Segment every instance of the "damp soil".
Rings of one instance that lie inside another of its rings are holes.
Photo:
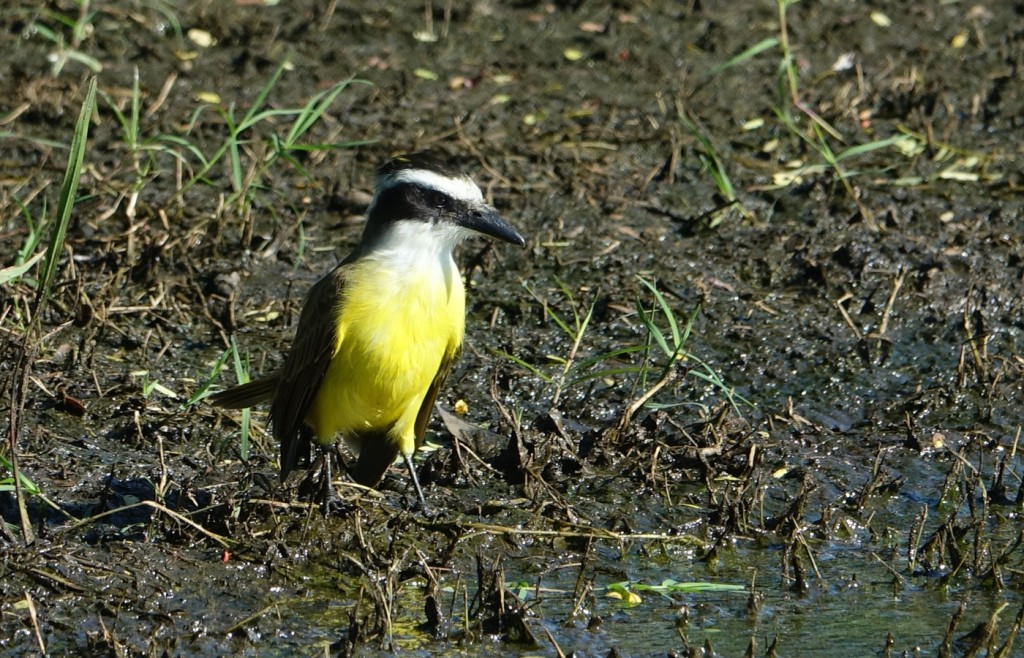
[[[793,2],[782,17],[773,2],[532,2],[392,3],[11,3],[0,11],[0,259],[5,267],[44,249],[57,200],[76,117],[93,74],[99,87],[76,205],[58,263],[52,300],[31,324],[38,265],[1,286],[4,464],[15,454],[26,483],[24,523],[10,486],[0,493],[0,653],[7,655],[375,655],[384,653],[530,655],[1019,655],[1024,569],[1021,428],[1024,406],[1024,225],[1021,215],[1024,15],[1010,3],[901,3],[876,11],[862,2]],[[395,153],[430,148],[462,163],[504,215],[529,238],[527,249],[470,241],[458,254],[469,288],[467,347],[442,393],[418,467],[430,509],[416,509],[406,473],[394,467],[378,491],[360,491],[339,475],[340,504],[325,515],[298,492],[298,477],[279,484],[264,409],[247,418],[194,399],[235,382],[231,343],[254,375],[274,370],[289,344],[302,297],[357,241],[376,166]],[[295,114],[260,114],[230,149],[230,127],[251,110],[296,108],[350,80],[299,142],[331,147],[285,151]],[[140,104],[137,140],[126,131],[137,73]]]

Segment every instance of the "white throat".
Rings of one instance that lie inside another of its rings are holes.
[[[374,260],[399,279],[417,280],[423,277],[435,276],[439,269],[444,277],[446,287],[451,290],[454,277],[458,276],[453,256],[455,247],[473,232],[450,223],[434,223],[412,220],[402,220],[394,223],[375,243],[372,249],[365,257]]]

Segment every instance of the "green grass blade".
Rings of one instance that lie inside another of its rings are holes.
[[[206,378],[187,400],[184,404],[182,408],[191,406],[208,396],[210,387],[219,379],[222,368],[232,353],[230,349],[224,351],[215,362]]]
[[[652,292],[668,323],[671,331],[674,347],[676,352],[683,344],[676,319],[667,301],[661,292],[657,288],[655,283],[648,281],[641,277],[638,277],[643,285],[647,287]]]
[[[259,122],[254,119],[266,102],[267,98],[288,65],[286,58],[277,68],[260,91],[257,97],[255,98],[248,111],[239,123],[239,128],[237,134]]]
[[[169,145],[177,147],[191,154],[200,164],[203,172],[207,171],[212,166],[198,147],[187,139],[173,135],[161,135],[156,138],[156,144],[149,148],[159,152],[172,154],[177,159],[184,160],[177,150],[164,146]],[[199,178],[198,174],[195,178]]]
[[[660,328],[653,322],[653,318],[644,307],[639,297],[635,302],[639,318],[646,328],[649,334],[655,341],[661,349],[666,355],[671,357],[676,351],[674,347],[670,348],[664,335]]]
[[[599,364],[615,359],[623,357],[629,357],[638,352],[644,352],[647,348],[642,345],[632,345],[611,350],[577,363],[576,369],[580,371],[584,371]]]
[[[708,76],[713,76],[735,66],[739,65],[751,59],[764,51],[771,49],[779,45],[779,40],[775,37],[770,37],[762,40],[721,64],[708,71]]]
[[[138,66],[134,70],[131,104],[127,115],[119,109],[113,99],[106,93],[100,92],[108,107],[114,114],[120,124],[125,143],[130,151],[137,151],[139,144],[139,133],[140,98],[139,75]]]
[[[37,292],[36,315],[40,313],[48,301],[57,267],[57,261],[62,250],[67,229],[75,203],[85,152],[90,120],[95,109],[97,81],[94,76],[90,81],[76,125],[71,145],[68,164],[62,184],[57,211],[57,216],[51,231],[46,253],[39,279],[39,288]]]
[[[75,521],[74,517],[53,501],[43,494],[43,490],[33,481],[30,478],[19,471],[17,475],[21,488],[24,493],[38,498],[50,507],[61,514],[66,518]],[[13,476],[0,478],[0,492],[14,492],[18,489]],[[0,454],[0,472],[14,473],[14,466],[13,462],[4,456]]]
[[[691,313],[688,317],[685,325],[677,343],[680,349],[684,347],[688,341],[694,324],[699,314],[701,309],[699,304]]]
[[[230,345],[236,377],[238,384],[244,384],[250,381],[249,364],[241,359],[234,336],[230,336]],[[241,414],[241,434],[239,448],[240,457],[243,461],[247,461],[249,456],[249,436],[251,413],[250,408],[244,408]]]
[[[42,258],[43,254],[40,252],[24,263],[0,269],[0,286],[4,285],[22,276]]]
[[[308,132],[322,117],[339,94],[351,84],[371,84],[368,82],[351,77],[333,85],[329,88],[312,97],[299,114],[284,141],[285,147],[290,149],[294,147],[300,138]]]
[[[16,266],[22,264],[30,258],[30,254],[34,253],[41,239],[43,227],[48,208],[46,199],[44,197],[38,221],[33,218],[30,210],[20,199],[14,198],[15,202],[18,206],[26,225],[28,232],[24,243],[18,252],[14,264]]]
[[[555,379],[544,372],[539,368],[512,354],[499,350],[493,350],[493,353],[504,358],[509,360],[530,372],[547,384],[551,384]]]
[[[910,137],[900,134],[888,138],[867,143],[855,146],[844,150],[834,157],[838,161],[858,156],[872,151],[898,145],[906,141],[913,141]]]
[[[575,333],[565,320],[544,301],[543,306],[546,315],[552,319],[561,329],[565,334],[571,338],[575,338]]]
[[[137,65],[133,69],[133,79],[130,109],[130,119],[128,132],[127,132],[131,148],[134,150],[138,149],[140,130],[141,96],[139,70]]]
[[[89,68],[91,72],[98,74],[102,71],[104,67],[100,61],[78,50],[68,50],[66,53],[67,58],[80,63]]]
[[[597,294],[588,309],[581,322],[578,322],[578,334],[581,338],[586,331],[592,319],[594,310],[597,302]]]

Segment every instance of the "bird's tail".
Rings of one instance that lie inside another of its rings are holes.
[[[272,400],[275,394],[278,383],[277,376],[270,376],[233,387],[229,389],[212,394],[208,398],[213,405],[231,409],[241,409],[251,407],[259,403]]]

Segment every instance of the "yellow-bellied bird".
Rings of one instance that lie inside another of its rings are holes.
[[[353,253],[311,288],[302,308],[295,339],[280,370],[269,376],[211,395],[213,404],[229,408],[245,408],[269,400],[274,437],[280,442],[281,480],[303,460],[308,461],[312,439],[328,447],[339,433],[359,455],[351,476],[360,484],[376,487],[399,453],[407,464],[420,502],[424,502],[412,458],[422,441],[436,398],[464,339],[465,289],[452,252],[463,239],[477,233],[525,247],[525,239],[485,201],[479,188],[467,175],[427,153],[418,153],[395,158],[380,168],[362,239]]]

